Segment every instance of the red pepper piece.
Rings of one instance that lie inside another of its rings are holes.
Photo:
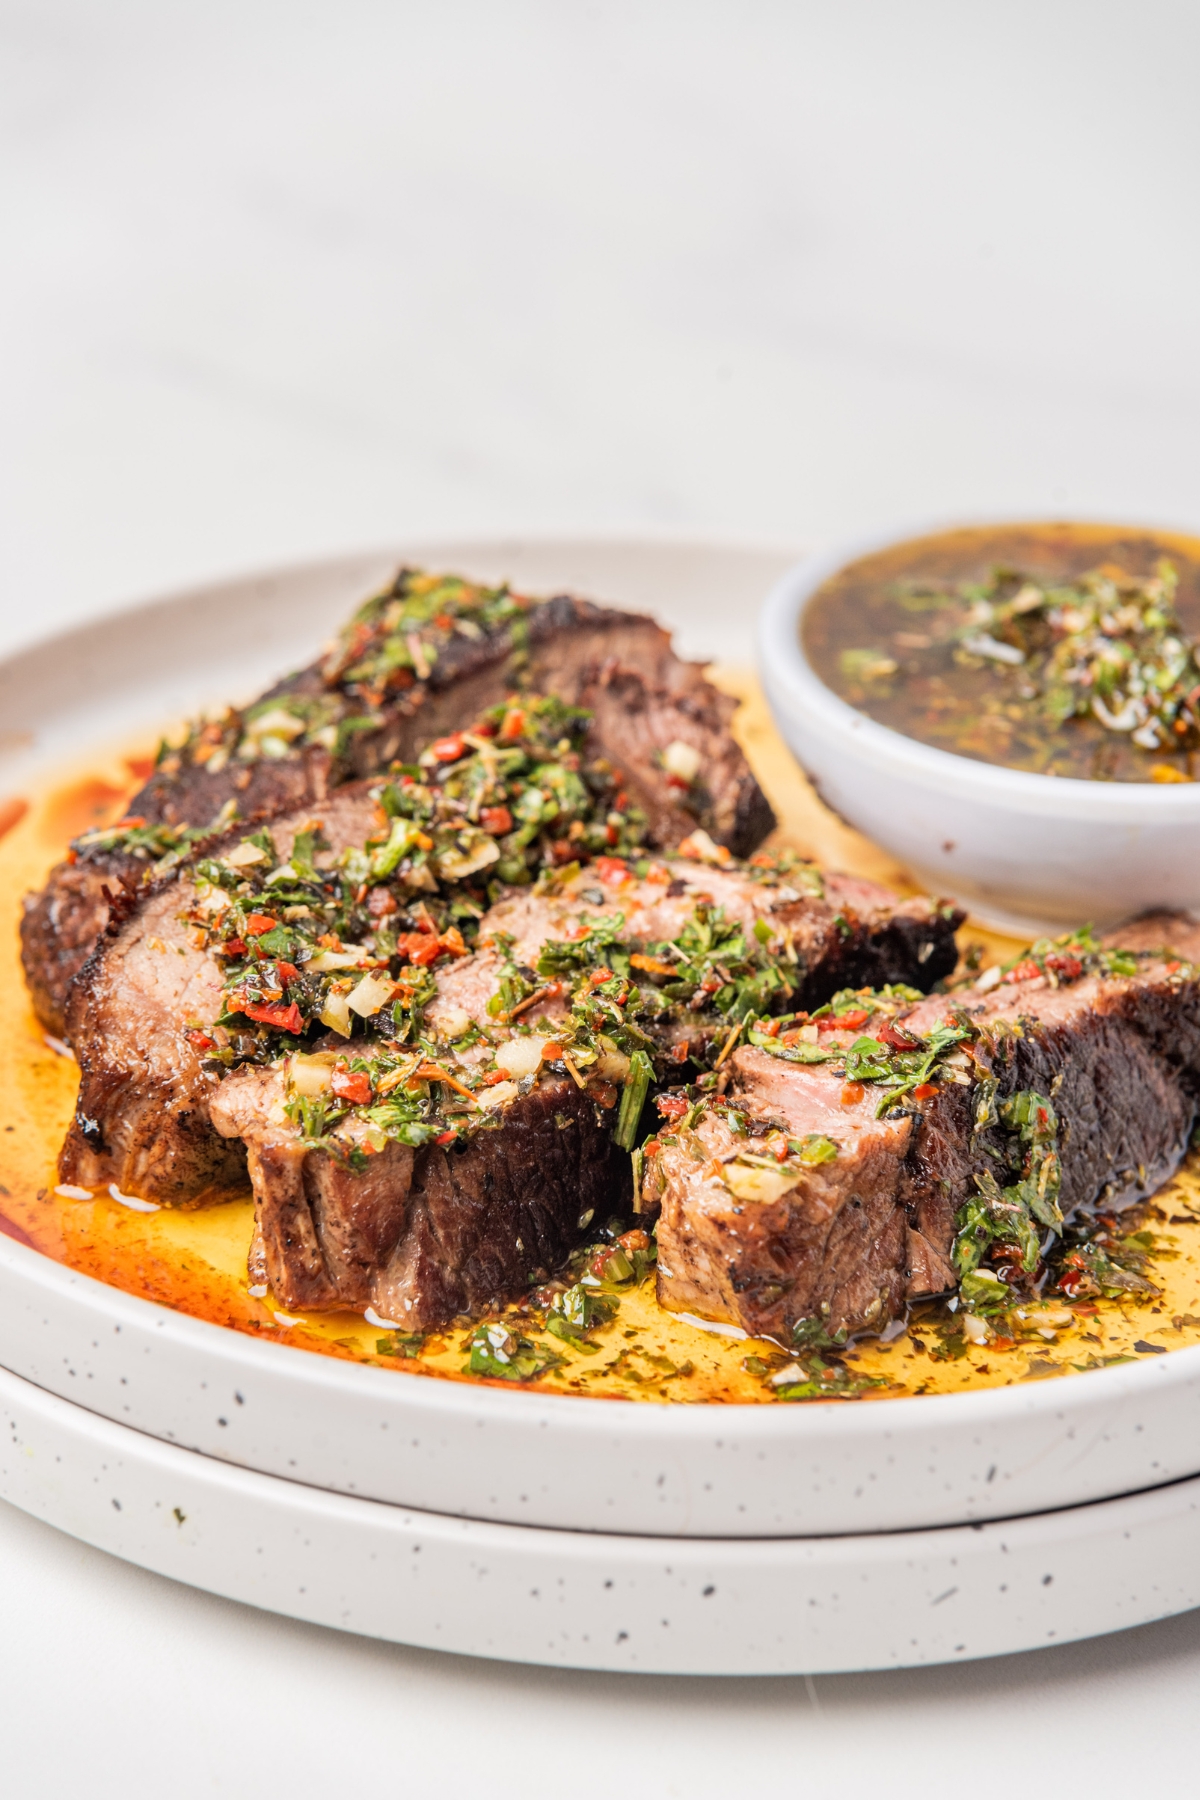
[[[918,1100],[923,1100],[931,1098],[938,1091],[936,1083],[926,1082],[917,1086],[913,1091],[913,1097]]]
[[[1001,978],[1005,984],[1018,984],[1041,977],[1043,972],[1036,962],[1026,959],[1018,964]]]
[[[499,730],[498,737],[502,740],[508,740],[518,738],[524,734],[526,726],[526,715],[522,708],[511,707],[506,713]]]
[[[1053,953],[1046,956],[1045,960],[1046,968],[1052,971],[1061,981],[1068,982],[1079,979],[1084,974],[1084,965],[1078,957],[1065,953]]]
[[[672,1123],[681,1119],[688,1110],[688,1102],[683,1096],[669,1095],[659,1096],[656,1102],[657,1108],[662,1118],[667,1121]]]
[[[299,970],[289,962],[283,961],[277,961],[275,966],[281,983],[289,983],[299,978]]]
[[[480,815],[480,823],[484,831],[494,836],[503,836],[513,829],[513,818],[508,806],[499,805],[482,808]]]
[[[345,1064],[340,1063],[335,1066],[331,1076],[331,1090],[334,1096],[351,1104],[368,1104],[372,1098],[373,1092],[369,1077],[365,1072],[349,1070]]]
[[[457,1134],[454,1130],[449,1130],[436,1137],[434,1141],[437,1146],[444,1147],[456,1141],[457,1139]]]
[[[240,1009],[248,1018],[296,1035],[303,1031],[303,1022],[298,1005],[294,1003],[287,1005],[277,1004],[246,1004]]]
[[[269,915],[257,912],[252,912],[247,917],[244,928],[244,937],[249,938],[256,938],[265,934],[275,928],[278,921]]]
[[[465,740],[461,733],[454,733],[448,736],[435,740],[430,747],[430,754],[438,763],[449,763],[461,759],[467,748]]]
[[[819,1032],[826,1032],[836,1030],[857,1030],[867,1023],[870,1015],[866,1009],[859,1008],[834,1016],[820,1017],[815,1021]]]
[[[902,1026],[888,1022],[876,1028],[874,1035],[888,1047],[898,1051],[909,1051],[921,1049],[920,1041],[904,1030]]]
[[[194,1049],[202,1052],[212,1050],[215,1046],[215,1040],[206,1032],[199,1030],[189,1030],[186,1034],[188,1041]]]

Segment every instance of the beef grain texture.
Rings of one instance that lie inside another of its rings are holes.
[[[431,1329],[519,1296],[562,1265],[572,1249],[584,1241],[591,1220],[630,1203],[630,1163],[612,1143],[610,1118],[567,1077],[547,1078],[454,1150],[429,1144],[417,1150],[393,1143],[355,1168],[343,1154],[306,1144],[281,1111],[285,1077],[279,1072],[245,1069],[229,1077],[212,1102],[216,1127],[247,1143],[257,1225],[249,1270],[286,1306],[312,1311],[373,1306],[380,1315],[409,1329]]]
[[[186,1033],[210,1027],[222,1010],[221,975],[217,961],[193,943],[191,927],[180,918],[194,906],[191,878],[186,869],[139,893],[124,918],[111,923],[71,991],[67,1024],[82,1073],[77,1108],[59,1160],[61,1180],[90,1187],[109,1184],[168,1206],[207,1204],[245,1187],[245,1160],[216,1131],[208,1114],[216,1077],[205,1073]],[[737,869],[713,869],[680,858],[665,865],[675,881],[623,880],[598,903],[587,867],[554,898],[516,889],[490,909],[480,926],[481,943],[500,931],[512,934],[516,958],[533,965],[547,939],[568,937],[582,916],[624,918],[624,936],[635,941],[677,935],[703,896],[750,929],[757,919],[769,925],[776,950],[785,937],[794,950],[799,997],[788,1004],[817,1005],[852,979],[927,985],[954,965],[957,912],[924,898],[897,899],[879,886],[850,877],[828,876],[823,898],[770,887]],[[326,800],[271,822],[279,855],[287,857],[296,831],[316,819],[333,850],[362,843],[375,826],[369,781],[337,788]],[[485,948],[438,974],[439,986],[456,996],[456,1004],[480,1013],[500,979],[495,953]],[[217,852],[241,838],[240,827],[212,848]]]
[[[975,1172],[997,1168],[987,1149],[999,1147],[995,1131],[974,1133],[974,1086],[941,1085],[931,1099],[876,1120],[879,1089],[869,1085],[848,1105],[841,1077],[744,1048],[734,1054],[730,1095],[750,1121],[784,1123],[790,1135],[825,1134],[840,1144],[837,1160],[806,1172],[792,1189],[769,1201],[739,1201],[715,1171],[743,1145],[718,1114],[700,1119],[695,1146],[664,1143],[659,1153],[659,1297],[669,1308],[696,1312],[787,1344],[796,1321],[824,1314],[833,1328],[878,1328],[901,1311],[906,1299],[949,1290],[957,1282],[951,1261],[957,1209],[974,1190]],[[1060,1120],[1063,1215],[1098,1201],[1117,1208],[1153,1193],[1175,1170],[1186,1151],[1200,1096],[1200,979],[1193,970],[1172,976],[1160,960],[1131,978],[1090,977],[1054,990],[1041,979],[991,992],[954,996],[985,1035],[974,1047],[975,1077],[994,1076],[999,1100],[1029,1088],[1051,1098]],[[1169,945],[1179,956],[1200,958],[1200,930],[1191,919],[1161,917],[1128,933],[1133,945]],[[948,1001],[931,997],[902,1015],[908,1028],[925,1034],[947,1013]]]
[[[774,826],[774,816],[728,728],[736,705],[707,682],[700,667],[674,655],[669,635],[651,619],[562,594],[534,606],[524,617],[524,641],[517,643],[509,626],[472,638],[454,637],[440,652],[430,676],[382,705],[379,726],[351,734],[344,757],[310,746],[285,759],[229,764],[215,774],[185,758],[177,773],[155,772],[128,809],[152,825],[204,827],[233,799],[243,822],[260,822],[320,801],[337,786],[382,772],[394,760],[412,761],[429,741],[465,725],[519,687],[597,709],[590,747],[623,771],[630,796],[647,812],[655,845],[671,846],[699,824],[738,855],[749,854]],[[59,863],[40,892],[27,897],[21,926],[22,960],[36,1014],[49,1031],[66,1034],[67,993],[110,917],[108,896],[124,880],[139,881],[147,865],[132,856],[83,849],[75,862]],[[654,758],[676,738],[693,746],[701,755],[702,776],[693,794],[681,797]],[[268,689],[263,700],[316,694],[326,690],[319,662]]]

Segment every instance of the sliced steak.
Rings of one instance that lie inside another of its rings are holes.
[[[953,905],[921,896],[901,900],[879,885],[854,877],[819,872],[806,865],[794,871],[707,864],[683,857],[666,857],[641,879],[617,859],[581,871],[553,896],[518,890],[491,908],[480,938],[511,935],[513,959],[532,966],[547,939],[568,936],[582,914],[621,922],[621,937],[628,942],[649,943],[675,940],[701,904],[717,909],[751,935],[759,922],[770,928],[766,946],[774,954],[787,956],[794,1005],[817,1007],[842,988],[902,983],[925,991],[952,973],[957,959],[956,932],[965,915]]]
[[[168,879],[142,895],[128,918],[103,937],[71,991],[67,1022],[82,1076],[75,1114],[58,1162],[62,1180],[91,1187],[115,1183],[120,1189],[166,1205],[195,1206],[228,1197],[246,1187],[244,1151],[213,1131],[208,1107],[217,1076],[206,1073],[187,1033],[211,1027],[223,1008],[220,965],[195,942],[195,928],[183,917],[195,897],[191,879]],[[280,852],[288,855],[297,830],[311,819],[320,823],[333,850],[362,842],[374,826],[376,808],[364,786],[347,788],[311,810],[276,821],[272,829]]]
[[[372,1306],[382,1317],[407,1329],[429,1329],[502,1303],[547,1277],[585,1238],[592,1219],[629,1203],[629,1159],[613,1145],[609,1118],[600,1107],[565,1076],[549,1073],[503,1108],[493,1127],[478,1131],[452,1148],[430,1143],[415,1150],[392,1141],[379,1154],[364,1154],[354,1120],[328,1144],[308,1145],[284,1112],[285,1073],[248,1069],[230,1076],[212,1100],[212,1116],[219,1130],[246,1144],[256,1203],[256,1243],[250,1268],[284,1306],[313,1311]]]
[[[1019,1095],[1043,1096],[1057,1116],[1055,1183],[1063,1216],[1098,1202],[1115,1209],[1151,1194],[1176,1169],[1186,1150],[1200,1092],[1200,971],[1183,957],[1200,953],[1200,931],[1191,921],[1161,917],[1130,932],[1142,952],[1137,974],[1084,973],[1070,956],[1057,986],[1031,962],[994,990],[925,1000],[896,1014],[891,1028],[923,1040],[949,1017],[968,1020],[972,1034],[925,1083],[880,1120],[876,1115],[884,1087],[846,1078],[842,1060],[806,1068],[752,1046],[734,1053],[727,1095],[692,1122],[664,1130],[648,1163],[647,1196],[660,1204],[659,1297],[665,1305],[728,1321],[786,1344],[799,1321],[818,1318],[832,1330],[877,1328],[901,1311],[905,1298],[947,1290],[958,1282],[953,1259],[959,1211],[983,1182],[1015,1176],[1012,1132],[1000,1128],[1004,1103]],[[860,1028],[825,1035],[823,1046],[850,1048]],[[832,1144],[837,1155],[805,1166]],[[860,1029],[879,1032],[882,1013]]]
[[[245,712],[193,730],[184,746],[168,755],[127,809],[149,831],[208,828],[232,805],[243,822],[268,819],[322,800],[333,788],[415,758],[424,746],[500,702],[515,689],[555,694],[568,703],[596,706],[592,753],[608,757],[651,822],[653,842],[667,847],[698,825],[738,854],[748,854],[773,827],[774,817],[727,726],[735,705],[706,682],[702,669],[675,656],[667,633],[648,618],[563,595],[540,602],[521,600],[513,617],[485,629],[472,621],[469,606],[400,633],[400,661],[392,660],[384,595],[350,623],[331,655],[279,683]],[[37,894],[28,896],[21,928],[23,964],[37,1015],[51,1031],[66,1032],[66,993],[108,919],[108,890],[146,875],[155,852],[130,853],[91,833]],[[670,776],[661,761],[674,744],[693,754],[698,772],[692,781]],[[309,730],[292,741],[289,707],[315,709]],[[398,575],[390,594],[407,594],[418,577],[407,569]],[[285,736],[255,735],[254,726],[278,718]],[[468,595],[488,597],[502,591],[463,588]]]

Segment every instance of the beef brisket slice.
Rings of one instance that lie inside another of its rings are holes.
[[[429,741],[468,724],[519,686],[597,708],[591,749],[622,770],[630,793],[647,812],[655,844],[670,846],[699,824],[738,854],[748,854],[774,826],[774,817],[727,726],[735,705],[708,683],[700,667],[674,655],[668,633],[648,618],[563,595],[530,607],[518,637],[510,625],[472,638],[457,635],[441,648],[427,681],[417,683],[377,708],[378,726],[350,733],[342,756],[311,745],[277,760],[231,761],[214,773],[185,754],[156,771],[128,807],[150,825],[205,827],[233,800],[243,822],[263,821],[323,799],[329,789],[385,770],[393,760],[412,761]],[[83,848],[76,862],[57,865],[41,892],[27,897],[21,927],[23,964],[37,1015],[50,1030],[66,1033],[67,991],[109,918],[104,889],[143,876],[147,865],[123,854]],[[677,739],[694,747],[701,756],[703,775],[688,794],[670,785],[657,759]],[[275,685],[263,699],[318,694],[326,686],[319,662]]]
[[[250,1268],[285,1306],[308,1310],[374,1307],[381,1316],[410,1329],[429,1329],[516,1297],[560,1265],[583,1240],[593,1217],[629,1203],[629,1159],[612,1144],[610,1119],[571,1079],[549,1075],[502,1110],[495,1122],[449,1150],[432,1143],[415,1151],[391,1142],[380,1154],[352,1158],[352,1137],[332,1146],[305,1144],[282,1110],[286,1082],[282,1072],[245,1069],[227,1079],[211,1104],[215,1124],[247,1145],[256,1205],[256,1241]]]
[[[823,1314],[834,1328],[876,1328],[898,1313],[905,1298],[954,1286],[951,1258],[957,1210],[974,1190],[974,1173],[997,1166],[988,1157],[988,1136],[974,1132],[974,1088],[985,1076],[996,1080],[999,1100],[1028,1089],[1050,1097],[1058,1115],[1063,1214],[1096,1202],[1119,1207],[1151,1193],[1174,1171],[1186,1150],[1200,1092],[1200,976],[1156,960],[1128,979],[1094,976],[1054,989],[1042,978],[956,999],[980,1031],[966,1085],[943,1081],[932,1096],[880,1121],[874,1117],[882,1089],[848,1087],[825,1067],[799,1067],[752,1048],[734,1053],[729,1097],[751,1123],[778,1124],[795,1139],[819,1133],[839,1144],[837,1159],[803,1172],[787,1191],[760,1199],[738,1198],[725,1173],[745,1146],[718,1111],[658,1150],[659,1295],[664,1305],[707,1315],[786,1342],[796,1321]],[[925,1035],[946,1015],[950,1002],[932,997],[906,1012],[904,1026]],[[1195,926],[1183,920],[1157,941],[1200,952]]]
[[[130,917],[104,934],[71,990],[67,1024],[82,1074],[75,1115],[59,1158],[61,1179],[93,1187],[114,1182],[123,1190],[166,1205],[193,1206],[217,1200],[246,1189],[245,1157],[241,1147],[220,1137],[212,1127],[208,1110],[215,1078],[205,1074],[186,1033],[212,1024],[222,1011],[222,976],[218,962],[193,943],[193,929],[181,917],[194,902],[194,889],[186,873],[142,894]],[[332,850],[363,841],[372,828],[376,808],[364,786],[347,787],[322,804],[274,823],[274,842],[286,858],[296,831],[311,819],[320,822]]]
[[[794,958],[789,973],[796,986],[788,1006],[810,1008],[822,1004],[841,988],[903,983],[925,991],[953,970],[957,957],[955,933],[964,915],[949,905],[923,897],[899,898],[876,884],[850,876],[826,875],[819,878],[820,892],[803,892],[788,883],[756,879],[752,871],[667,857],[658,872],[667,879],[640,879],[630,872],[599,884],[594,870],[586,868],[552,897],[519,889],[490,909],[481,931],[481,940],[504,932],[512,936],[514,959],[532,966],[542,945],[550,938],[567,936],[580,917],[622,919],[621,935],[627,942],[658,942],[676,939],[701,902],[720,908],[749,933],[760,920],[770,928],[769,950],[780,955],[786,947]]]

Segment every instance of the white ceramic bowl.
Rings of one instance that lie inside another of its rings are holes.
[[[840,547],[796,565],[771,590],[759,620],[761,678],[780,732],[828,805],[849,823],[896,856],[927,889],[959,900],[984,922],[1016,932],[1060,931],[1088,921],[1106,925],[1159,906],[1187,910],[1200,907],[1200,785],[1109,783],[1052,777],[989,765],[920,743],[865,716],[834,693],[808,663],[799,634],[806,607],[823,584],[847,564],[901,541],[890,535]],[[930,526],[903,535],[925,538],[953,527]]]

